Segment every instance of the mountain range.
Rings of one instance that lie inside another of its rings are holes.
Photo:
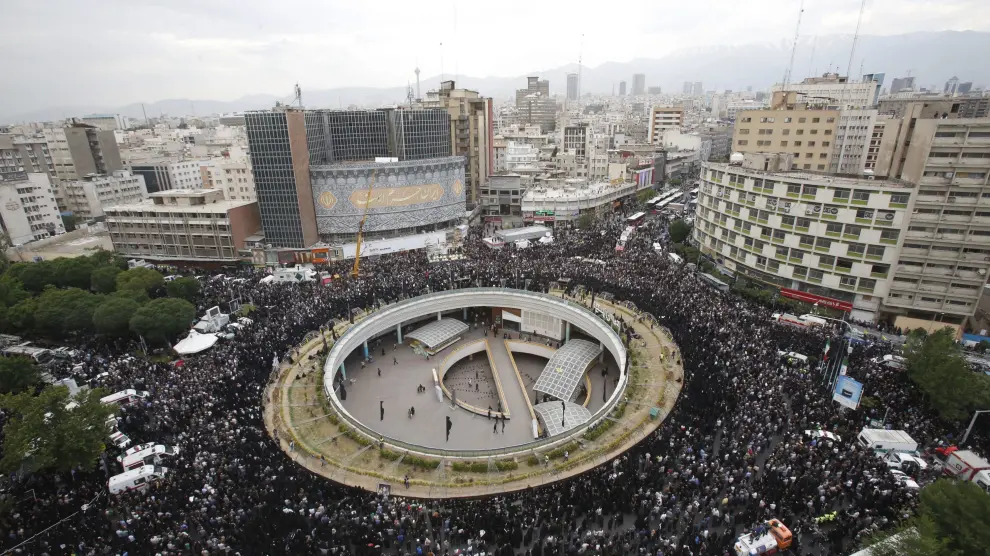
[[[740,90],[749,87],[759,91],[780,82],[791,55],[792,45],[789,40],[733,46],[686,48],[658,58],[641,58],[626,62],[607,62],[598,66],[581,68],[582,92],[600,94],[617,93],[620,81],[627,81],[627,91],[631,91],[633,73],[645,73],[647,86],[660,86],[664,92],[680,92],[684,81],[702,81],[705,90]],[[990,33],[970,31],[939,31],[886,36],[860,36],[851,66],[853,78],[858,79],[862,73],[885,72],[887,87],[894,77],[916,76],[919,87],[941,87],[948,78],[956,76],[977,86],[990,84],[990,57],[979,55],[990,51]],[[832,70],[846,75],[853,36],[834,35],[800,39],[794,54],[793,81]],[[169,99],[143,103],[148,115],[207,115],[269,108],[276,102],[290,99],[267,94],[253,94],[229,101],[198,99]],[[387,88],[349,87],[307,91],[303,82],[303,102],[310,108],[335,108],[353,105],[372,107],[405,102],[407,89],[403,86]],[[527,75],[535,75],[549,80],[552,94],[565,94],[566,74],[578,71],[575,63],[512,77],[476,77],[445,75],[446,79],[456,79],[458,87],[472,89],[498,100],[512,98],[516,89],[525,87]],[[114,113],[143,120],[142,104],[138,102],[124,106],[65,106],[18,114],[0,115],[0,121],[9,123],[53,120],[95,113]],[[421,81],[422,92],[438,88],[442,76],[434,76]]]

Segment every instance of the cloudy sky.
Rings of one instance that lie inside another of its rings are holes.
[[[585,0],[501,0],[497,2],[312,0],[3,0],[0,10],[0,101],[6,114],[56,106],[113,105],[173,98],[229,100],[255,93],[288,95],[297,80],[308,90],[347,86],[400,86],[415,78],[412,71],[418,63],[424,77],[445,72],[476,76],[514,76],[576,62],[583,45],[585,65],[661,56],[682,48],[791,39],[801,0],[627,0],[620,2]],[[990,0],[868,0],[862,27],[863,34],[882,35],[941,30],[990,30]],[[853,33],[861,0],[807,0],[801,31],[804,36]]]

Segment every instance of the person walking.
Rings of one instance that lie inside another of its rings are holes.
[[[449,437],[452,426],[452,422],[449,416],[446,416],[446,441],[449,441]]]
[[[380,401],[380,420],[383,421],[384,419],[384,410],[383,401]]]
[[[498,430],[497,431],[498,427],[499,416],[496,413],[495,420],[493,426],[493,433],[497,434]]]

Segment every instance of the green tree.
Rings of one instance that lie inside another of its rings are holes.
[[[8,309],[5,315],[5,323],[11,331],[20,332],[29,332],[34,330],[35,326],[35,313],[37,309],[37,302],[36,298],[27,298]]]
[[[2,357],[0,361],[0,394],[15,394],[32,389],[41,382],[41,374],[39,369],[30,358],[22,357]]]
[[[193,277],[181,277],[167,283],[166,288],[169,297],[185,299],[193,304],[197,300],[201,287],[200,282]]]
[[[910,332],[904,350],[909,378],[916,384],[932,407],[946,420],[961,420],[971,415],[973,410],[990,406],[990,379],[983,374],[973,373],[969,368],[954,337],[954,331],[948,327],[928,335],[921,329]]]
[[[91,282],[91,275],[94,269],[94,265],[88,257],[75,257],[71,258],[62,258],[54,261],[57,285],[65,288],[72,287],[89,290]]]
[[[91,470],[105,447],[104,442],[107,436],[106,419],[115,413],[118,408],[100,403],[100,398],[105,394],[102,389],[88,390],[78,393],[74,400],[70,398],[68,388],[63,386],[45,388],[37,397],[27,393],[0,396],[0,407],[8,412],[9,418],[4,428],[3,458],[0,462],[0,470],[7,473],[23,468],[30,472],[45,470],[65,472],[77,467]],[[72,400],[78,405],[66,407]]]
[[[580,215],[578,219],[576,224],[579,229],[586,229],[590,228],[593,224],[595,219],[593,213],[589,212],[584,212],[586,213]]]
[[[990,497],[972,482],[946,479],[941,479],[922,489],[921,496],[920,515],[934,523],[934,537],[948,540],[948,547],[960,554],[990,554],[990,530],[985,525],[990,522]]]
[[[671,223],[669,227],[669,232],[672,243],[683,243],[687,238],[691,231],[691,226],[681,219],[678,219]]]
[[[130,331],[130,321],[140,307],[139,303],[131,299],[124,297],[111,296],[101,303],[93,313],[93,322],[97,332],[113,337],[126,337]]]
[[[37,299],[37,308],[34,316],[36,327],[39,331],[54,336],[63,336],[71,334],[82,334],[89,333],[94,330],[93,319],[93,313],[102,300],[102,296],[95,295],[87,291],[76,288],[71,288],[62,290],[51,287],[45,290]]]
[[[57,285],[57,275],[55,265],[47,260],[34,263],[27,263],[27,266],[19,274],[18,278],[24,286],[26,290],[36,293],[40,293],[47,285]]]
[[[189,329],[195,316],[195,307],[190,303],[182,299],[170,298],[160,298],[151,301],[147,304],[139,308],[130,321],[130,329],[134,332],[141,335],[149,342],[161,344],[173,339],[180,333]]]
[[[18,279],[5,275],[0,278],[0,305],[7,307],[11,307],[24,300],[30,297],[31,294],[24,289],[22,284]]]
[[[129,299],[129,300],[133,301],[139,305],[143,305],[151,300],[148,293],[140,289],[125,289],[114,292],[111,296],[117,298]]]
[[[75,230],[77,222],[76,217],[70,214],[62,214],[61,217],[66,232],[70,232]]]
[[[655,192],[651,187],[650,189],[645,189],[640,191],[636,194],[637,202],[644,203],[653,197]]]
[[[122,271],[118,268],[114,266],[99,266],[90,274],[90,288],[97,293],[108,294],[114,292],[117,286],[116,278]]]
[[[122,272],[116,276],[117,290],[130,289],[139,289],[149,293],[163,286],[164,282],[164,278],[162,274],[152,269],[141,267],[137,267]]]

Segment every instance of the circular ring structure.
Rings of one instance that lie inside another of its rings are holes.
[[[339,338],[330,351],[324,365],[323,389],[333,411],[344,422],[372,442],[390,445],[419,456],[484,460],[494,456],[506,457],[564,445],[578,439],[607,416],[624,394],[629,380],[629,372],[621,372],[618,383],[606,403],[584,424],[559,435],[513,446],[494,449],[453,450],[432,448],[385,436],[360,422],[342,405],[334,389],[335,378],[347,356],[355,350],[361,348],[365,341],[409,321],[428,315],[470,307],[500,307],[540,312],[554,315],[578,327],[601,344],[611,354],[620,370],[627,369],[627,353],[619,334],[607,322],[583,305],[542,293],[501,288],[469,288],[428,294],[402,301],[385,307],[372,313],[351,327]]]

